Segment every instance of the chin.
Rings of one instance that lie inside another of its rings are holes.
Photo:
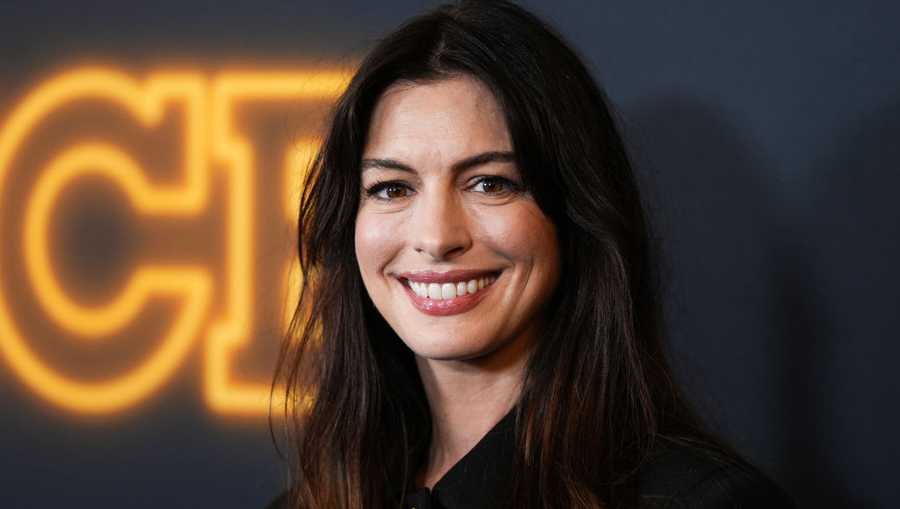
[[[453,336],[445,337],[434,335],[427,339],[421,338],[417,338],[410,341],[404,340],[406,344],[413,352],[417,356],[425,359],[446,361],[455,360],[465,360],[479,357],[492,350],[491,346],[469,341],[465,342],[461,342],[459,336]]]

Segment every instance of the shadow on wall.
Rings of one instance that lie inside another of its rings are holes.
[[[900,495],[900,487],[894,478],[900,451],[895,431],[900,428],[900,386],[896,379],[900,322],[897,293],[900,285],[900,117],[900,97],[890,105],[859,115],[853,125],[846,126],[813,162],[810,186],[809,229],[795,240],[805,257],[796,257],[793,268],[807,272],[812,282],[807,294],[785,296],[785,323],[806,330],[803,336],[813,341],[791,344],[792,384],[795,416],[791,420],[791,467],[811,504],[835,505],[827,486],[842,485],[854,495],[837,500],[847,507],[892,507]],[[813,311],[800,305],[796,320],[789,306],[813,300],[821,305]]]
[[[828,453],[830,437],[816,434],[813,429],[823,418],[820,408],[809,406],[806,390],[821,391],[808,383],[821,364],[807,353],[817,345],[822,330],[831,330],[806,260],[808,246],[798,245],[795,239],[810,235],[795,207],[779,204],[780,196],[795,196],[770,187],[785,185],[759,144],[739,128],[734,116],[694,96],[669,94],[625,106],[626,132],[663,253],[663,275],[671,357],[679,378],[709,424],[783,486],[804,506],[818,500],[828,500],[828,506],[844,506],[846,488],[828,470],[835,458]],[[806,193],[805,189],[792,189],[792,193]]]

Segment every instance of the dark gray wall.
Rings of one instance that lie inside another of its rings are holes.
[[[791,1],[787,2],[643,1],[525,3],[552,23],[577,47],[608,91],[620,114],[648,193],[668,257],[671,350],[681,377],[706,415],[737,447],[786,487],[804,507],[890,507],[899,494],[892,462],[898,457],[898,384],[893,377],[898,355],[896,291],[900,282],[897,193],[900,171],[900,7],[894,2]],[[71,503],[83,507],[258,507],[280,488],[281,472],[262,421],[224,422],[200,406],[193,377],[182,377],[141,410],[107,421],[82,421],[48,408],[16,382],[5,364],[0,364],[0,452],[0,507],[49,507]],[[200,63],[211,70],[236,62],[279,62],[348,59],[363,52],[381,34],[431,2],[156,2],[150,3],[33,1],[0,3],[0,115],[41,77],[83,61],[152,69],[162,62]]]

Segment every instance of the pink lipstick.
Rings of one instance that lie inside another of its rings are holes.
[[[445,316],[463,313],[472,309],[484,298],[496,281],[499,271],[453,271],[445,273],[422,272],[416,273],[405,273],[400,276],[408,275],[411,277],[400,277],[400,281],[413,306],[424,314],[435,316]],[[455,282],[461,285],[467,279],[476,279],[483,278],[490,281],[474,293],[468,293],[448,298],[433,298],[417,293],[411,286],[410,280],[419,284],[450,283]]]

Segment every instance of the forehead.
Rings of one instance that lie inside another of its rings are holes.
[[[438,81],[423,83],[397,83],[388,88],[379,99],[371,118],[365,151],[366,155],[392,157],[454,157],[480,150],[509,150],[511,145],[503,113],[490,90],[479,80],[466,75]]]

